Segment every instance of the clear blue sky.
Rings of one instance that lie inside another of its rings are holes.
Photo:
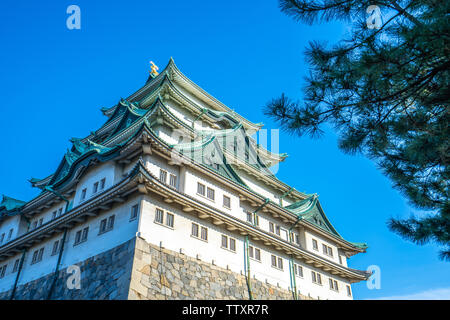
[[[262,113],[262,105],[282,92],[300,99],[303,77],[309,71],[303,55],[304,48],[310,40],[337,41],[345,31],[341,24],[327,24],[311,27],[296,23],[279,11],[277,1],[130,1],[4,1],[0,2],[0,84],[1,102],[0,133],[2,148],[0,163],[0,193],[28,201],[39,193],[27,181],[30,177],[43,178],[53,172],[70,144],[70,137],[83,137],[99,127],[106,119],[98,109],[110,107],[142,86],[147,78],[150,59],[163,68],[171,56],[184,74],[221,101],[252,121],[265,123],[267,129],[276,129],[276,125]],[[438,247],[430,245],[420,247],[405,241],[386,229],[386,221],[390,216],[407,217],[413,211],[372,162],[360,156],[343,155],[337,148],[335,135],[328,131],[321,141],[281,134],[280,151],[290,155],[281,166],[278,175],[281,180],[306,193],[318,193],[325,211],[338,231],[350,241],[367,242],[370,247],[366,254],[360,254],[350,260],[351,267],[362,269],[374,264],[381,268],[381,290],[369,290],[363,282],[353,286],[356,299],[417,295],[417,297],[438,295],[450,298],[449,264],[437,259]],[[66,7],[76,3],[81,9],[81,30],[67,30],[66,25]]]

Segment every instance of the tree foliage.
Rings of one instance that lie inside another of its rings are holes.
[[[449,175],[449,71],[450,67],[449,26],[450,2],[434,0],[376,1],[341,0],[280,0],[280,7],[283,12],[300,22],[311,24],[327,21],[336,20],[351,24],[349,35],[332,46],[317,42],[310,43],[305,53],[310,66],[302,101],[294,101],[284,95],[269,102],[265,107],[265,113],[275,119],[283,129],[294,134],[320,136],[325,123],[331,124],[338,134],[340,149],[349,154],[361,153],[375,161],[382,171],[415,207],[430,212],[425,216],[412,216],[408,219],[390,219],[388,225],[391,230],[418,244],[433,241],[444,247],[440,254],[442,259],[450,260],[450,217],[448,189]],[[368,29],[366,9],[373,4],[381,9],[382,24],[378,28]]]

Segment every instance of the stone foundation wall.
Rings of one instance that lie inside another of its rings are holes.
[[[67,268],[63,269],[59,271],[58,278],[52,293],[51,299],[64,300],[92,300],[115,299],[127,299],[128,295],[135,244],[135,237],[133,239],[107,251],[76,264],[80,267],[81,274],[80,283],[80,289],[69,289],[67,286],[67,280],[73,273],[67,273]],[[54,272],[45,276],[20,286],[16,289],[15,300],[32,300],[47,299],[49,289],[53,280]],[[0,299],[10,299],[12,289],[7,292],[0,293]],[[29,266],[25,266],[22,272],[26,273]]]
[[[141,238],[137,238],[129,295],[128,299],[154,299],[158,300],[169,299],[200,299],[204,300],[221,299],[226,300],[249,299],[249,295],[245,276],[200,260],[150,244]],[[251,283],[253,299],[271,300],[280,299],[292,300],[292,293],[288,290],[271,285],[252,278]],[[311,298],[301,295],[299,299],[309,299]]]
[[[248,287],[245,276],[200,260],[150,244],[141,238],[137,237],[119,246],[76,264],[80,267],[81,275],[80,289],[68,289],[67,280],[73,273],[67,273],[67,268],[60,270],[56,284],[51,298],[61,300],[77,300],[130,299],[137,300],[191,299],[206,300],[220,299],[222,300],[249,299]],[[54,274],[53,273],[17,287],[15,295],[15,300],[34,300],[47,299],[49,290]],[[289,290],[268,284],[252,278],[251,283],[253,299],[269,300],[274,299],[292,299],[292,294]],[[11,291],[0,293],[0,299],[10,299]],[[312,299],[301,294],[300,299]],[[26,266],[23,272],[27,273]]]

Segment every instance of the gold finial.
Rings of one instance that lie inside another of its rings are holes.
[[[150,74],[155,77],[156,76],[160,73],[158,73],[159,67],[155,65],[153,61],[150,61],[151,69]]]

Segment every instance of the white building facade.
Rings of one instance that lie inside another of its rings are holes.
[[[195,260],[208,267],[224,270],[245,280],[242,295],[228,293],[221,298],[276,298],[353,299],[351,284],[368,279],[368,273],[348,267],[348,260],[352,255],[365,252],[367,245],[347,241],[338,233],[327,218],[316,195],[306,195],[279,181],[269,168],[285,160],[286,155],[272,153],[256,143],[253,137],[261,128],[261,124],[253,123],[234,112],[204,91],[182,74],[172,60],[160,74],[152,73],[143,88],[111,108],[101,110],[108,119],[101,128],[82,139],[72,139],[73,146],[54,173],[45,179],[30,179],[31,184],[43,191],[28,203],[5,197],[0,205],[0,299],[53,298],[70,299],[70,296],[56,296],[55,287],[64,286],[65,280],[57,275],[71,266],[96,259],[101,255],[136,239],[170,254]],[[85,263],[81,275],[90,283],[98,283],[98,288],[81,296],[90,299],[118,299],[137,298],[128,293],[136,275],[131,271],[112,284],[98,279],[89,269],[94,263]],[[170,291],[172,298],[209,298],[190,278],[189,289],[181,287],[177,296],[175,280],[163,280],[160,273],[158,286]],[[121,258],[113,255],[105,261],[120,272],[125,268]],[[100,294],[110,286],[125,288],[122,295],[116,293]],[[158,264],[153,261],[156,272],[166,266],[162,261]],[[271,288],[286,292],[285,296],[275,296]],[[270,289],[264,295],[257,292],[260,285]],[[149,291],[139,298],[156,298]],[[183,267],[175,273],[183,279]],[[137,259],[137,254],[131,249],[131,256]],[[189,297],[189,290],[197,295]]]

